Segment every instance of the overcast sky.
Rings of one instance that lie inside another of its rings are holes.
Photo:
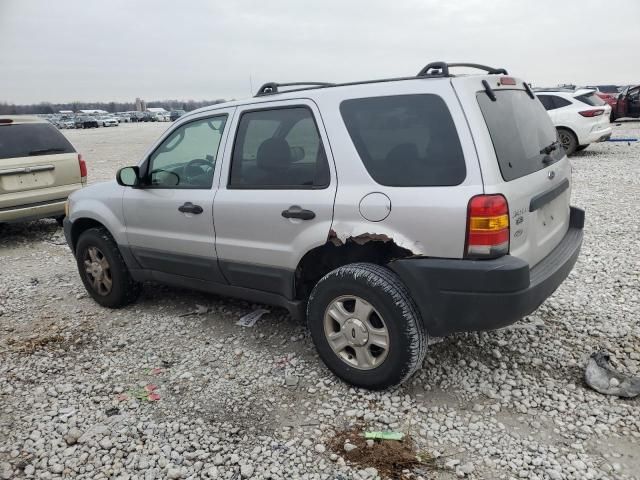
[[[0,101],[15,103],[81,101],[133,100],[138,96],[147,99],[191,99],[242,98],[250,95],[250,76],[255,90],[266,81],[346,81],[416,74],[424,64],[435,60],[476,62],[501,67],[539,86],[563,83],[640,83],[640,1],[632,0],[440,0],[314,0],[224,1],[207,0],[0,0]]]

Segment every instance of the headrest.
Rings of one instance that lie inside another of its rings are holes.
[[[277,168],[284,168],[289,166],[292,162],[291,151],[288,143],[286,140],[279,138],[272,138],[264,141],[257,150],[256,161],[257,166],[264,169]]]

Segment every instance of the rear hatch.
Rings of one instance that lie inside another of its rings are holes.
[[[491,75],[459,78],[452,79],[452,84],[456,90],[470,122],[476,143],[486,194],[501,194],[507,199],[510,219],[510,254],[527,261],[532,268],[551,252],[563,238],[569,227],[571,183],[571,166],[562,148],[557,141],[556,131],[545,109],[520,79]]]
[[[67,189],[58,187],[77,185],[81,183],[78,155],[69,141],[52,124],[35,121],[12,120],[0,117],[0,209],[12,207],[23,204],[57,200],[56,195],[63,197],[60,193]],[[16,203],[19,198],[26,201]]]

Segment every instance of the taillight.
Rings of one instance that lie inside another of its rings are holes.
[[[86,163],[83,158],[81,154],[78,154],[78,159],[80,171],[80,174],[83,180],[86,180],[87,174],[87,168]]]
[[[601,115],[604,113],[604,109],[594,109],[590,110],[581,111],[578,113],[584,117],[593,117]]]
[[[507,254],[509,250],[509,241],[510,237],[508,204],[506,198],[501,195],[479,195],[471,198],[468,205],[466,251],[466,258],[494,258]]]

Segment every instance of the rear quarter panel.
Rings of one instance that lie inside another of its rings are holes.
[[[464,251],[466,232],[466,216],[468,201],[473,196],[482,193],[482,181],[475,148],[464,114],[448,79],[419,79],[396,82],[366,84],[319,91],[314,97],[319,106],[336,164],[338,183],[334,209],[333,230],[340,241],[345,242],[349,239],[364,241],[371,239],[393,240],[397,245],[419,255],[448,258],[462,258]],[[439,95],[448,106],[458,134],[466,162],[466,178],[460,185],[436,187],[393,187],[381,185],[375,182],[363,164],[343,121],[340,111],[340,103],[346,99],[426,93]],[[391,207],[388,217],[376,222],[367,220],[361,215],[359,206],[362,199],[367,195],[376,192],[384,193],[390,200]]]

